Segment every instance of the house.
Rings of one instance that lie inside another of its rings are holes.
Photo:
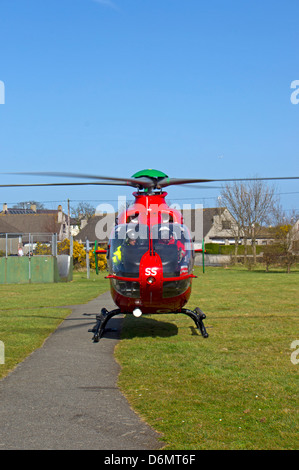
[[[238,235],[238,226],[236,221],[227,208],[203,208],[203,234],[205,243],[214,243],[223,244],[227,245],[235,243],[235,240]]]
[[[7,203],[3,204],[3,209],[0,213],[0,234],[31,234],[36,233],[43,234],[47,234],[57,233],[58,240],[61,241],[68,237],[68,216],[64,214],[61,205],[58,206],[57,210],[37,209],[33,203],[29,209],[13,208],[8,208]]]
[[[275,241],[275,234],[272,228],[273,227],[267,227],[261,226],[256,229],[255,241],[256,245],[263,245],[263,246],[271,244]],[[248,237],[248,244],[252,243],[252,239]],[[247,231],[250,233],[250,230]]]
[[[215,243],[223,245],[230,245],[235,244],[236,239],[240,243],[244,243],[244,233],[238,233],[238,226],[236,221],[228,209],[224,207],[220,208],[216,208],[182,209],[184,223],[190,230],[191,236],[195,243],[197,249],[202,243],[203,238],[205,243]],[[114,225],[117,214],[113,213],[109,214],[96,214],[88,219],[81,221],[81,229],[74,239],[83,244],[87,239],[93,245],[96,240],[98,244],[105,244],[109,241],[109,236]],[[273,232],[266,227],[262,227],[257,231],[256,238],[256,245],[266,245],[273,242]],[[251,244],[252,239],[248,236],[247,244]],[[299,230],[298,232],[298,240],[299,238]]]
[[[238,229],[237,224],[234,218],[230,213],[227,208],[202,208],[198,209],[183,209],[182,212],[184,220],[184,224],[189,228],[192,237],[195,243],[201,243],[204,238],[204,243],[235,244],[235,238],[237,235]]]
[[[234,236],[232,233],[232,227],[237,225],[235,220],[226,208],[219,209],[217,208],[208,208],[206,209],[188,209],[182,210],[185,225],[189,228],[192,237],[196,242],[201,243],[204,236],[205,243],[221,243],[225,244],[234,243]],[[108,242],[111,231],[114,225],[117,214],[113,213],[109,214],[96,214],[87,220],[81,220],[81,231],[73,238],[83,244],[87,239],[92,245],[96,241],[100,244],[104,244]]]
[[[185,223],[190,229],[190,223],[186,222],[191,219],[191,226],[194,231],[194,219],[198,219],[202,218],[202,230],[195,233],[195,241],[200,242],[203,238],[206,243],[216,243],[224,245],[228,245],[235,244],[236,239],[239,243],[244,244],[247,237],[247,245],[252,244],[252,228],[246,229],[247,236],[245,236],[244,230],[239,230],[237,222],[227,208],[204,208],[202,209],[191,210],[191,214],[187,212]],[[272,243],[275,239],[273,229],[262,226],[255,228],[255,245],[267,245]],[[186,211],[182,211],[185,219]]]
[[[90,217],[88,220],[84,219],[81,222],[81,228],[78,234],[74,236],[74,240],[84,244],[87,240],[90,242],[91,246],[94,245],[95,241],[100,245],[108,244],[109,237],[113,227],[114,227],[117,214],[113,213],[107,214],[96,214]]]

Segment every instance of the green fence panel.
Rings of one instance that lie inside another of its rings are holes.
[[[28,283],[29,275],[29,259],[30,258],[26,257],[11,256],[6,259],[6,284],[19,283]]]
[[[4,284],[6,279],[6,259],[3,257],[1,257],[0,260],[0,284]]]
[[[34,256],[30,258],[30,283],[49,283],[54,282],[54,266],[55,258],[51,256]]]
[[[68,263],[63,272],[63,277],[60,276],[61,267],[58,266],[57,258],[52,256],[37,256],[29,257],[10,256],[6,258],[1,256],[0,260],[0,284],[36,283],[49,283],[65,281],[71,281],[73,278],[73,258],[68,259]]]

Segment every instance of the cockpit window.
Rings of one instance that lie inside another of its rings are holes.
[[[111,235],[109,245],[110,245],[108,263],[109,272],[125,277],[139,277],[139,267],[142,256],[149,250],[149,235],[148,226],[141,224],[129,223],[131,224],[122,224],[115,227]]]
[[[192,243],[187,227],[180,224],[175,223],[171,224],[161,224],[153,226],[152,231],[153,246],[154,252],[160,256],[163,267],[163,273],[164,277],[175,277],[184,274],[190,274],[193,268],[194,261]]]

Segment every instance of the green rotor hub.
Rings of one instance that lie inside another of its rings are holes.
[[[146,177],[153,178],[166,178],[169,176],[164,173],[158,170],[152,169],[146,169],[138,172],[131,176],[134,178]]]

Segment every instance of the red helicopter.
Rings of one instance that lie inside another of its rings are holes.
[[[155,170],[143,170],[136,173],[130,178],[109,177],[81,174],[49,172],[45,173],[16,173],[24,175],[61,176],[90,179],[94,181],[79,183],[49,183],[0,185],[0,187],[90,185],[119,185],[136,187],[137,192],[133,193],[135,200],[134,204],[120,214],[110,236],[107,250],[94,249],[95,256],[105,253],[107,257],[111,295],[117,308],[109,311],[104,307],[96,318],[96,324],[92,330],[94,342],[98,342],[105,330],[107,323],[112,317],[121,313],[132,314],[137,317],[143,314],[156,314],[171,313],[186,314],[192,319],[204,338],[209,337],[203,322],[206,316],[199,307],[192,310],[184,308],[190,297],[193,277],[193,269],[195,252],[200,250],[194,250],[193,240],[180,212],[168,206],[165,200],[167,194],[162,188],[172,185],[196,183],[263,180],[299,179],[299,177],[251,178],[231,179],[201,179],[169,178],[165,173]]]
[[[95,255],[105,253],[107,257],[111,293],[114,303],[119,307],[109,312],[104,307],[98,316],[96,325],[93,330],[94,334],[93,341],[98,341],[102,335],[106,325],[110,318],[120,313],[132,313],[137,317],[146,314],[178,313],[185,314],[192,318],[204,337],[209,337],[202,320],[207,316],[198,308],[192,310],[183,308],[188,301],[191,293],[192,279],[196,277],[193,273],[194,257],[195,251],[189,230],[184,224],[183,217],[180,212],[169,207],[165,200],[167,193],[162,190],[164,180],[168,180],[167,175],[156,170],[144,170],[133,175],[138,192],[133,193],[135,200],[134,204],[120,214],[117,223],[111,233],[107,250],[95,249]],[[151,186],[154,180],[156,185]]]

